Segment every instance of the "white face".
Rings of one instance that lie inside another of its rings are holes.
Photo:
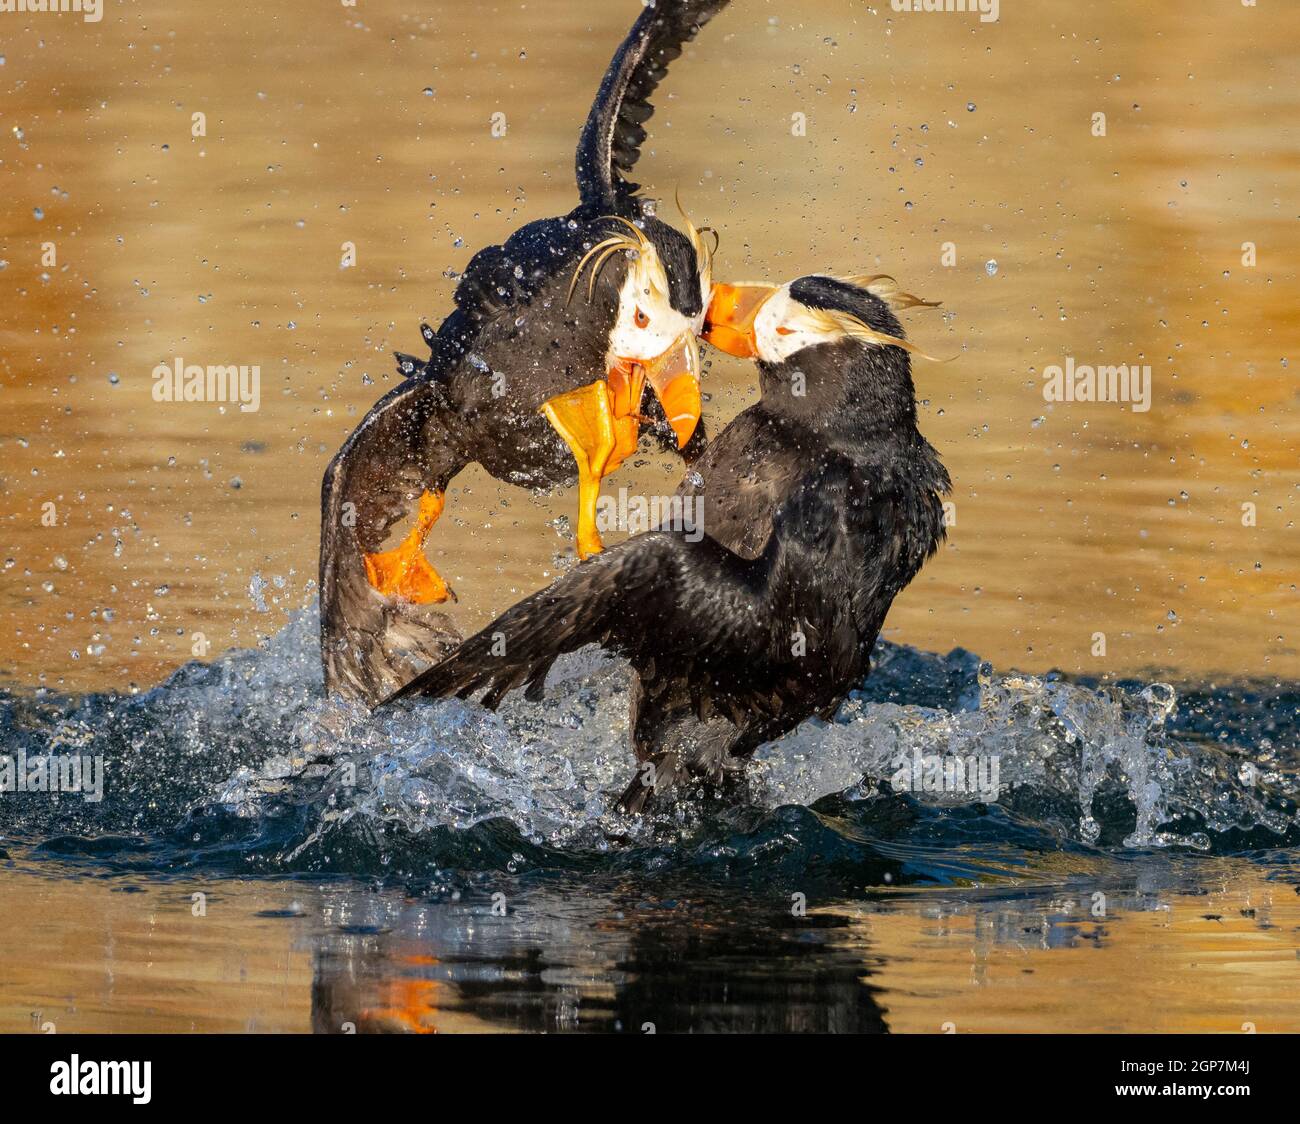
[[[653,249],[647,249],[630,263],[620,291],[618,313],[610,338],[609,356],[628,360],[648,361],[662,356],[683,334],[701,332],[711,279],[701,276],[702,296],[701,311],[696,318],[688,318],[673,308],[668,297],[668,282],[664,269]]]
[[[818,321],[805,306],[792,298],[787,284],[778,288],[760,307],[754,321],[754,337],[759,360],[771,363],[780,363],[802,349],[819,344],[833,342],[843,338],[843,334]]]

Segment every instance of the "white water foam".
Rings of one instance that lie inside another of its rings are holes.
[[[227,654],[217,696],[194,701],[212,720],[214,706],[223,708],[226,721],[246,726],[265,707],[295,712],[290,734],[263,759],[238,769],[215,799],[252,816],[267,796],[321,801],[326,821],[362,816],[420,831],[438,827],[464,828],[505,816],[531,841],[564,847],[604,847],[608,834],[645,836],[644,823],[615,813],[613,800],[632,775],[626,664],[592,649],[559,660],[548,679],[546,700],[535,705],[514,692],[495,714],[463,700],[422,701],[369,715],[361,705],[321,697],[312,613],[295,618],[261,653]],[[759,805],[810,804],[831,793],[865,795],[915,753],[997,761],[1002,797],[1025,788],[1077,806],[1078,816],[1063,829],[1075,841],[1094,843],[1101,832],[1093,801],[1104,789],[1127,797],[1136,811],[1136,825],[1124,841],[1127,847],[1209,846],[1204,834],[1163,832],[1160,826],[1178,814],[1194,813],[1213,831],[1261,826],[1284,832],[1291,818],[1264,797],[1280,788],[1294,792],[1294,777],[1276,772],[1245,786],[1236,777],[1237,759],[1212,747],[1184,744],[1168,736],[1165,726],[1178,701],[1172,687],[1155,683],[1137,692],[1075,685],[1050,677],[996,674],[984,665],[972,676],[966,654],[940,658],[884,645],[878,654],[884,676],[906,656],[920,662],[911,676],[917,695],[933,693],[936,679],[970,680],[947,707],[873,701],[855,692],[830,723],[809,720],[785,738],[759,749],[750,770],[749,798]],[[974,796],[915,792],[922,802],[942,804]],[[684,824],[690,813],[679,807],[671,813]]]

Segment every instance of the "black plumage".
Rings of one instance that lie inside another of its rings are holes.
[[[901,340],[902,330],[887,303],[863,287],[818,275],[788,285],[792,322],[818,340],[779,361],[759,360],[761,399],[734,419],[707,448],[678,492],[702,499],[703,537],[667,529],[636,536],[575,567],[548,588],[520,602],[396,695],[467,696],[484,689],[483,704],[495,708],[507,691],[525,684],[536,698],[556,656],[594,642],[629,658],[635,672],[632,724],[635,753],[642,766],[621,801],[628,810],[640,810],[654,792],[688,776],[719,783],[758,747],[813,715],[829,716],[869,671],[869,654],[891,604],[945,537],[941,496],[951,484],[935,451],[919,432],[908,352],[866,336],[870,331]],[[810,311],[841,314],[837,321],[818,320]]]
[[[572,484],[577,477],[573,453],[538,410],[549,398],[605,378],[611,333],[629,260],[617,253],[599,273],[589,300],[570,298],[571,279],[590,248],[626,228],[610,216],[636,223],[659,256],[672,308],[688,319],[700,316],[707,289],[695,241],[644,211],[626,175],[636,162],[652,107],[649,99],[683,46],[728,0],[660,0],[641,14],[609,66],[577,147],[576,168],[580,202],[568,215],[528,223],[502,244],[476,253],[454,293],[455,308],[438,329],[421,328],[431,354],[426,361],[398,354],[399,369],[407,379],[377,402],[329,464],[323,478],[320,568],[321,644],[326,686],[374,702],[460,640],[445,613],[407,597],[383,595],[368,577],[365,556],[378,554],[392,526],[410,514],[425,492],[437,497],[436,520],[448,481],[473,461],[500,480],[534,489]],[[645,405],[663,443],[672,444],[675,435],[654,402]],[[682,452],[689,459],[704,443],[701,426]]]

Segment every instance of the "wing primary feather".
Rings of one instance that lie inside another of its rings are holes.
[[[643,11],[616,52],[606,72],[579,139],[576,155],[577,180],[583,204],[608,210],[626,206],[640,187],[626,178],[640,157],[640,148],[647,135],[642,127],[655,111],[650,99],[667,73],[669,64],[681,55],[683,48],[730,0],[658,0]]]

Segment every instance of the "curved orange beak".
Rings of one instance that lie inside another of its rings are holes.
[[[713,286],[701,336],[714,347],[739,358],[756,358],[758,353],[754,327],[754,321],[763,303],[777,291],[775,286],[756,284],[733,285],[718,283]]]
[[[695,337],[691,332],[685,332],[658,357],[651,360],[632,360],[617,358],[608,371],[607,379],[614,397],[615,417],[639,412],[642,389],[645,381],[651,385],[675,434],[679,448],[683,448],[691,438],[701,416],[702,402],[699,374],[700,366],[698,348]]]

